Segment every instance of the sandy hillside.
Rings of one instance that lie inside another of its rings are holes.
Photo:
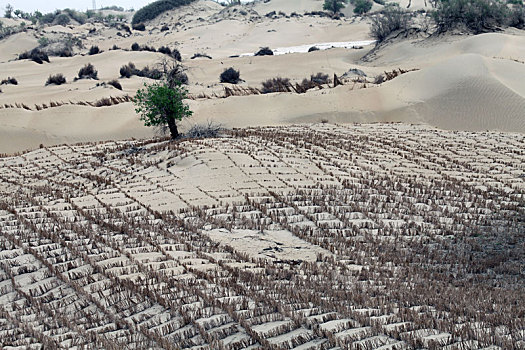
[[[107,107],[84,107],[111,96],[129,100],[148,78],[120,78],[119,68],[131,61],[140,69],[146,66],[153,67],[167,57],[159,53],[130,51],[132,43],[158,48],[164,46],[180,49],[188,78],[194,119],[183,122],[183,128],[210,120],[232,127],[279,125],[326,120],[339,123],[393,121],[425,124],[451,130],[495,130],[525,132],[525,85],[521,77],[525,72],[525,36],[518,30],[472,36],[415,37],[388,43],[374,50],[374,45],[358,44],[371,41],[368,17],[344,17],[338,20],[303,14],[323,9],[321,0],[259,2],[226,8],[212,1],[200,0],[188,6],[168,12],[146,25],[146,32],[134,31],[129,34],[119,26],[112,28],[99,23],[91,24],[33,28],[0,41],[0,79],[15,77],[19,85],[1,85],[0,105],[0,153],[10,153],[40,146],[75,142],[150,137],[155,133],[139,124],[130,101]],[[219,74],[229,66],[241,71],[241,89],[261,88],[261,82],[274,77],[289,78],[293,85],[319,72],[340,78],[345,86],[311,90],[304,94],[280,93],[223,98],[227,85],[219,83]],[[19,53],[37,46],[42,36],[52,41],[79,40],[84,47],[74,46],[74,57],[52,57],[43,66],[27,60],[15,60]],[[261,57],[229,57],[257,52],[260,47],[267,46],[279,53],[326,43],[345,47],[318,51]],[[90,62],[98,71],[99,80],[74,80],[79,69]],[[50,74],[63,73],[68,83],[60,86],[43,86]],[[377,76],[398,69],[406,73],[381,84],[375,84]],[[97,84],[118,78],[123,90]],[[103,53],[92,56],[86,54],[92,45],[98,45]],[[425,1],[412,1],[409,6],[414,9],[426,8]],[[196,53],[206,54],[213,58],[190,59]],[[352,69],[362,72],[363,77],[352,73]],[[7,24],[16,25],[18,20],[10,20]]]
[[[399,124],[369,124],[342,126],[319,124],[288,127],[250,128],[226,133],[220,138],[173,142],[116,142],[48,147],[14,157],[0,158],[0,347],[99,348],[214,349],[521,349],[525,344],[523,329],[525,302],[522,265],[525,245],[525,192],[523,134],[494,132],[449,132],[428,127]]]

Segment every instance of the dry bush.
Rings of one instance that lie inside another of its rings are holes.
[[[108,80],[107,85],[110,85],[119,90],[122,90],[122,86],[118,80],[114,79],[114,80],[109,81]]]
[[[34,49],[30,51],[27,51],[19,55],[19,60],[26,59],[30,59],[35,62],[39,64],[43,64],[43,62],[50,62],[47,54],[43,51],[37,48]]]
[[[282,92],[290,92],[294,91],[289,79],[287,78],[275,77],[262,82],[262,93],[267,94],[267,93]]]
[[[50,75],[48,78],[45,84],[46,86],[49,85],[61,85],[66,83],[66,79],[63,74],[59,73],[60,74]]]
[[[232,67],[226,69],[221,73],[219,78],[221,83],[225,83],[236,84],[240,82],[240,72]]]
[[[95,68],[90,62],[83,67],[79,70],[78,75],[78,79],[93,79],[97,80],[98,78],[98,72]]]

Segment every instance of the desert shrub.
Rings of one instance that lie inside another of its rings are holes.
[[[88,63],[88,64],[81,68],[78,73],[78,79],[98,79],[98,73],[94,66],[90,63]]]
[[[55,20],[56,24],[64,26],[70,23],[70,17],[66,14],[62,13],[57,16],[56,16]]]
[[[80,24],[84,24],[85,23],[87,19],[87,15],[83,13],[67,8],[63,10],[64,13],[68,15],[68,17],[74,20]]]
[[[59,73],[60,74],[50,75],[48,78],[45,85],[47,85],[45,86],[53,84],[56,85],[61,85],[66,83],[66,79],[63,74]]]
[[[48,38],[44,36],[43,36],[38,39],[38,44],[42,47],[48,46],[50,42],[49,38]]]
[[[120,73],[121,77],[124,77],[129,78],[133,75],[135,75],[136,68],[134,64],[131,62],[126,65],[122,66],[120,69]]]
[[[115,44],[114,44],[111,49],[112,50],[118,50],[121,48],[119,47]]]
[[[169,31],[169,27],[167,25],[163,25],[160,30],[162,32]]]
[[[6,85],[10,84],[14,85],[18,85],[18,82],[16,78],[12,77],[8,77],[7,79],[3,79],[0,83],[0,85]]]
[[[390,6],[384,9],[382,13],[372,19],[371,30],[371,34],[373,38],[380,42],[384,40],[393,32],[398,30],[402,30],[406,29],[408,24],[409,18],[407,12],[398,7],[394,6]]]
[[[525,7],[522,5],[514,5],[511,10],[508,19],[508,24],[513,27],[521,29],[525,28]]]
[[[110,81],[109,82],[108,80],[107,85],[110,85],[114,87],[119,90],[122,90],[122,85],[118,82],[119,81],[115,79]]]
[[[179,61],[179,63],[182,59],[181,55],[179,51],[180,50],[174,49],[173,49],[171,54],[170,56],[177,61]]]
[[[315,46],[313,46],[309,48],[308,51],[309,52],[319,51],[319,48]]]
[[[89,50],[88,54],[91,55],[99,54],[101,52],[98,46],[91,46],[91,48]]]
[[[140,51],[157,52],[157,51],[154,47],[146,45],[140,47]]]
[[[171,55],[172,51],[167,47],[163,46],[159,48],[158,51],[159,52],[164,54]]]
[[[145,31],[146,29],[144,24],[143,23],[139,23],[137,24],[133,24],[132,27],[134,30],[141,31]]]
[[[169,86],[173,87],[180,84],[184,84],[186,85],[190,82],[187,76],[184,72],[182,65],[175,61],[173,62],[169,62],[165,61],[163,64],[163,72],[165,76]]]
[[[220,76],[220,82],[222,83],[226,83],[237,84],[240,80],[240,72],[231,67],[222,72]]]
[[[339,12],[341,9],[345,7],[345,0],[325,0],[323,5],[323,9],[329,11],[330,11],[335,14]]]
[[[368,0],[354,0],[354,7],[355,5],[353,12],[360,15],[365,13],[369,11],[372,7],[372,1]]]
[[[508,22],[509,9],[506,4],[498,0],[442,0],[437,2],[437,8],[432,14],[438,28],[438,31],[443,32],[462,26],[464,26],[473,32],[478,33],[495,30],[498,26],[506,25]]]
[[[202,58],[206,58],[211,59],[213,58],[205,53],[196,53],[191,57],[191,59]]]
[[[255,53],[255,56],[261,56],[270,55],[274,55],[273,51],[268,47],[264,47]]]
[[[155,18],[161,14],[165,12],[181,6],[186,5],[194,1],[195,0],[160,0],[151,3],[145,6],[139,10],[135,13],[132,20],[132,24],[136,24],[151,20]]]
[[[54,22],[56,17],[61,13],[58,10],[52,13],[48,13],[43,15],[39,18],[39,22],[42,24],[49,24]]]
[[[134,64],[131,62],[125,65],[120,68],[120,73],[121,77],[129,78],[135,75],[140,77],[144,77],[152,79],[157,80],[161,79],[164,73],[158,69],[154,68],[145,67],[141,70],[137,69]]]
[[[137,43],[133,43],[131,47],[131,50],[134,51],[139,51],[140,49],[140,45]]]
[[[263,82],[262,83],[263,88],[262,89],[262,93],[267,94],[265,93],[282,92],[288,92],[292,91],[292,87],[289,79],[287,78],[276,77],[276,78],[269,79]]]
[[[71,48],[65,47],[64,47],[55,52],[57,56],[62,57],[71,57],[73,56],[73,52]]]
[[[206,124],[201,124],[193,125],[184,135],[184,137],[189,138],[215,138],[220,136],[220,132],[224,129],[222,125],[213,123],[214,122],[209,122]]]
[[[162,79],[163,75],[163,73],[158,69],[154,68],[150,68],[147,66],[142,69],[143,70],[137,71],[137,75],[141,77],[144,77],[156,80],[158,80]]]
[[[321,85],[330,83],[330,79],[328,74],[324,74],[320,72],[316,73],[318,74],[312,75],[311,74],[310,80],[316,84]]]
[[[37,48],[34,49],[30,51],[27,51],[19,55],[19,59],[30,59],[35,62],[39,64],[43,64],[44,61],[50,63],[49,58],[47,54],[43,51]]]

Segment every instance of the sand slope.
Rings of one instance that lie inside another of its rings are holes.
[[[426,124],[452,130],[497,130],[525,132],[524,112],[525,84],[522,78],[525,72],[525,36],[523,31],[515,30],[471,36],[445,36],[412,39],[390,42],[373,50],[373,45],[352,49],[330,49],[323,51],[262,57],[229,57],[245,53],[253,53],[263,46],[284,50],[289,47],[319,43],[370,40],[368,19],[359,17],[336,20],[314,16],[290,17],[291,11],[302,15],[305,11],[320,10],[323,2],[318,0],[260,2],[225,9],[213,1],[200,0],[189,6],[166,13],[147,25],[147,31],[118,35],[119,29],[105,27],[100,24],[62,27],[58,26],[47,27],[38,32],[21,33],[0,41],[0,80],[12,76],[18,79],[19,86],[1,85],[0,107],[19,105],[19,108],[0,109],[0,153],[18,151],[39,145],[90,140],[149,136],[154,133],[140,125],[130,102],[114,108],[85,108],[72,106],[38,112],[35,106],[55,102],[93,102],[105,97],[132,95],[148,80],[143,78],[119,79],[124,91],[96,85],[119,77],[119,68],[131,61],[139,68],[146,66],[153,67],[167,57],[158,53],[129,51],[133,42],[158,48],[163,45],[180,49],[190,82],[189,89],[192,96],[220,96],[224,94],[224,85],[219,83],[219,75],[225,68],[232,67],[241,71],[241,87],[261,88],[261,81],[275,77],[289,78],[294,85],[316,73],[342,76],[352,68],[365,72],[367,84],[355,84],[347,77],[346,85],[332,89],[310,91],[305,94],[283,93],[255,96],[201,99],[189,102],[195,112],[193,120],[182,123],[183,129],[191,124],[212,120],[231,128],[258,125],[278,125],[325,120],[342,123],[373,121],[395,121]],[[78,54],[71,58],[51,57],[51,63],[40,65],[27,61],[11,61],[18,53],[37,46],[37,37],[44,36],[55,38],[69,34],[82,38],[84,49],[74,48]],[[99,73],[99,80],[72,81],[79,69],[88,62],[94,64]],[[380,85],[372,84],[378,74],[400,68],[412,71]],[[48,75],[62,72],[69,82],[65,85],[43,87]],[[90,45],[97,45],[105,52],[94,56],[85,55]],[[196,53],[206,53],[214,59],[189,59]],[[84,120],[101,122],[106,125],[85,127]],[[55,113],[60,121],[63,115],[69,114],[67,122],[53,123]],[[270,10],[278,12],[274,19],[264,16]],[[159,29],[167,24],[170,30],[163,32]],[[114,44],[123,49],[110,50]],[[23,103],[33,111],[23,110]],[[411,6],[425,5],[414,1]]]

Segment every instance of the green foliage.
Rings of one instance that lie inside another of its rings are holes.
[[[45,46],[49,45],[50,42],[48,38],[44,36],[43,36],[38,39],[38,42],[41,47],[45,47]]]
[[[189,4],[195,0],[159,0],[145,6],[139,10],[135,13],[132,20],[132,24],[136,24],[151,20],[163,13],[181,6]]]
[[[12,18],[13,11],[14,9],[12,5],[11,4],[7,4],[7,6],[5,8],[5,12],[4,17],[7,18]]]
[[[136,113],[140,115],[140,119],[144,122],[145,126],[168,126],[173,139],[178,136],[178,132],[175,121],[179,121],[186,117],[190,117],[193,113],[187,104],[183,101],[187,96],[188,90],[179,83],[171,87],[165,82],[161,83],[154,83],[150,85],[144,83],[144,89],[139,89],[136,95],[133,99]]]
[[[62,13],[57,16],[56,19],[55,18],[57,24],[60,25],[64,26],[70,23],[70,17],[66,14]]]
[[[433,13],[433,17],[437,24],[439,31],[444,32],[458,27],[463,25],[468,29],[475,33],[479,33],[493,30],[500,26],[507,25],[510,10],[503,1],[495,0],[442,0],[437,2],[437,8]]]
[[[355,0],[354,3],[355,8],[354,8],[353,12],[360,15],[365,13],[369,11],[372,7],[372,1],[368,0]]]
[[[345,7],[346,0],[325,0],[323,5],[323,9],[329,11],[330,11],[335,14],[339,13],[340,10]]]
[[[409,14],[404,10],[397,6],[387,6],[382,12],[381,14],[373,18],[372,19],[371,30],[371,34],[373,38],[380,42],[384,40],[393,32],[399,30],[403,30],[407,28],[409,20]]]

